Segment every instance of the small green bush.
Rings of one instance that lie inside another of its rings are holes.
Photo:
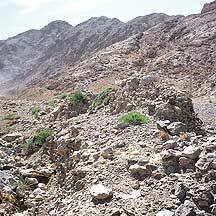
[[[12,120],[16,119],[17,115],[16,117],[16,114],[12,113],[9,113],[9,112],[5,114],[2,118],[2,120]]]
[[[115,89],[111,87],[108,88],[103,91],[93,100],[92,105],[93,108],[97,108],[101,106],[106,104],[107,102],[108,104],[109,98],[109,94],[114,91],[115,91]]]
[[[88,100],[88,98],[86,94],[82,91],[80,90],[75,91],[73,94],[72,94],[68,96],[69,102],[71,104],[76,104],[80,102],[86,103]]]
[[[35,147],[40,146],[45,142],[46,138],[53,134],[53,130],[49,128],[45,128],[36,133],[36,135],[32,138],[31,138],[25,143],[20,145],[20,147],[25,148],[31,149]]]
[[[133,111],[135,112],[130,112],[124,115],[117,120],[120,120],[118,121],[127,125],[132,125],[147,124],[148,122],[148,117],[143,114],[142,114],[139,112]]]
[[[32,115],[35,115],[33,116],[38,117],[39,113],[41,112],[41,108],[37,105],[35,107],[34,105],[31,109]]]

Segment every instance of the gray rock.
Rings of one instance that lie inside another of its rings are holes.
[[[21,137],[23,135],[20,133],[15,132],[17,133],[6,134],[6,135],[2,137],[3,140],[7,142],[12,142]]]
[[[101,154],[103,158],[108,159],[112,159],[113,157],[113,149],[110,147],[105,148],[103,149]]]
[[[38,180],[35,178],[26,178],[26,183],[30,185],[37,185],[38,184]]]
[[[169,140],[164,143],[163,144],[163,148],[166,149],[172,149],[177,147],[177,142],[174,140]]]
[[[169,120],[161,121],[162,120],[156,122],[157,126],[157,127],[159,130],[163,130],[163,129],[167,128],[168,124],[169,126],[171,122]]]
[[[151,175],[152,171],[145,166],[140,165],[136,164],[132,165],[131,165],[128,170],[129,170],[130,173],[135,176],[139,178],[139,177],[141,178]]]
[[[190,207],[183,204],[179,206],[175,212],[175,216],[196,216],[196,214],[193,209],[193,208]]]
[[[185,132],[189,131],[188,130],[187,125],[181,122],[175,122],[171,123],[171,124],[167,126],[168,131],[173,135],[180,135],[180,133]]]
[[[184,201],[184,200],[186,196],[186,192],[190,189],[188,188],[182,183],[178,184],[180,185],[177,185],[175,192],[175,194],[177,197],[181,202]]]
[[[196,162],[195,166],[200,170],[204,171],[208,169],[213,161],[213,158],[207,157],[202,157]]]
[[[179,159],[179,163],[182,168],[188,168],[191,163],[192,163],[192,159],[185,157],[180,157]]]
[[[108,188],[104,186],[101,184],[96,184],[98,185],[93,185],[91,189],[90,188],[90,193],[92,196],[93,197],[99,200],[105,200],[111,198],[113,196],[113,192],[111,188]]]
[[[193,146],[189,146],[187,147],[186,147],[182,153],[182,156],[189,158],[194,159],[198,158],[201,152],[201,149],[198,147]]]

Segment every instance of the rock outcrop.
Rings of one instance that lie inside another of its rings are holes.
[[[216,1],[212,1],[214,2],[207,3],[205,4],[201,12],[201,13],[205,13],[216,10]]]

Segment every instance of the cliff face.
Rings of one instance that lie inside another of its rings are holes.
[[[117,19],[110,19],[106,17],[94,17],[74,27],[63,21],[54,21],[43,28],[39,30],[31,30],[4,41],[0,41],[0,74],[1,94],[8,92],[8,89],[14,90],[10,94],[14,94],[19,88],[23,88],[26,82],[34,84],[48,77],[66,65],[73,65],[74,63],[83,59],[99,50],[118,42],[124,40],[133,35],[146,30],[170,18],[168,15],[162,14],[152,14],[147,16],[137,18],[127,23],[124,23]]]

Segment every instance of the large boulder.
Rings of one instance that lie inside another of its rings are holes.
[[[160,103],[162,104],[157,108],[155,116],[158,120],[162,121],[169,120],[172,124],[168,126],[172,135],[177,135],[181,132],[189,132],[194,131],[199,134],[203,134],[204,133],[202,121],[197,117],[197,115],[194,110],[192,101],[190,97],[189,97],[185,94],[181,92],[176,92],[175,94],[169,95],[165,98],[164,103]]]

